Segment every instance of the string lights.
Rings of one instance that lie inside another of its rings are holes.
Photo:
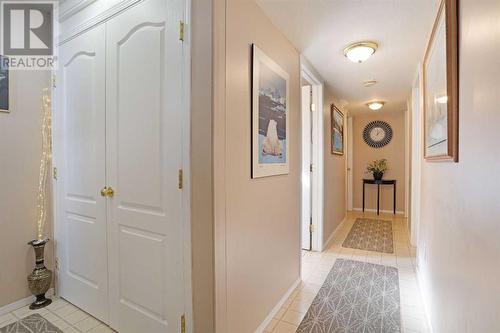
[[[44,88],[42,94],[42,108],[41,112],[42,124],[41,130],[42,136],[42,151],[39,172],[39,181],[37,195],[37,236],[38,240],[43,240],[44,229],[47,217],[47,203],[46,199],[47,191],[47,182],[49,175],[49,171],[51,163],[52,154],[51,125],[52,116],[51,111],[51,100],[49,88]]]

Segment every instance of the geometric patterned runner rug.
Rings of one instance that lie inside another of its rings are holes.
[[[398,270],[392,267],[344,259],[337,259],[334,264],[323,285],[316,296],[296,332],[301,333],[365,332],[373,332],[384,333],[401,331],[400,301],[399,290]]]
[[[0,329],[0,333],[62,333],[62,331],[53,325],[39,314],[33,314],[19,320]]]
[[[354,223],[354,224],[342,245],[343,247],[387,253],[393,253],[393,241],[392,222],[383,220],[362,218],[357,218]]]

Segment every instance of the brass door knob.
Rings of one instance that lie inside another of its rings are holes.
[[[106,197],[113,197],[114,193],[114,190],[110,187],[104,187],[101,191],[101,196]]]

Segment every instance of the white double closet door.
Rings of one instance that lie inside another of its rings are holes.
[[[60,295],[87,312],[105,322],[120,332],[180,332],[180,319],[184,311],[184,226],[182,210],[182,193],[178,186],[178,170],[182,169],[183,87],[183,46],[178,37],[178,26],[183,14],[183,2],[163,0],[145,0],[71,40],[61,46],[55,109],[55,144],[58,173],[56,201],[57,216],[55,234],[59,266],[58,283]],[[114,196],[103,196],[100,191],[105,187],[114,189]]]

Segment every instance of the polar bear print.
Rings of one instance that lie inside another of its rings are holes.
[[[268,124],[267,133],[262,145],[262,151],[264,155],[282,156],[282,143],[279,141],[277,131],[277,123],[275,120],[271,119]]]

